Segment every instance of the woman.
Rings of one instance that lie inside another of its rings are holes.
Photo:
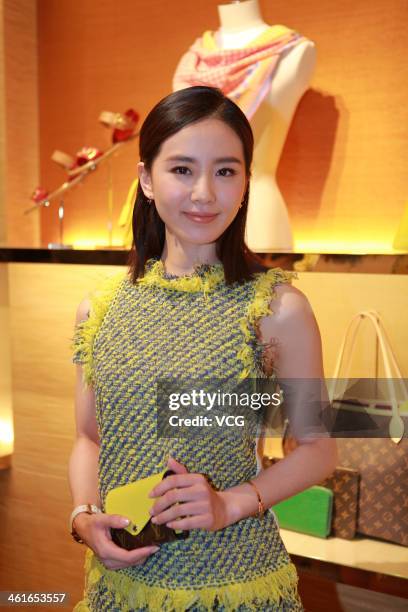
[[[70,479],[74,508],[73,533],[87,545],[85,597],[74,610],[110,611],[135,610],[301,610],[296,571],[282,542],[273,512],[267,510],[274,504],[325,478],[335,467],[336,453],[331,439],[300,438],[296,450],[277,464],[257,473],[256,441],[250,435],[216,435],[203,429],[199,437],[156,436],[156,383],[159,379],[186,380],[190,378],[238,380],[256,377],[322,378],[321,338],[306,296],[289,284],[293,273],[264,268],[244,244],[253,143],[251,127],[241,109],[215,88],[191,87],[172,94],[160,101],[147,116],[140,133],[139,185],[133,215],[134,244],[129,274],[111,278],[91,300],[83,300],[78,309],[74,344],[78,375],[76,402],[77,438],[70,461]],[[97,512],[111,489],[159,472],[167,467],[176,472],[151,490],[153,522],[188,531],[188,538],[127,552],[112,542],[110,528],[126,526],[126,517]]]

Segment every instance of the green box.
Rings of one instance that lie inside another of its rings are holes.
[[[272,509],[276,514],[280,527],[286,529],[300,532],[323,538],[329,537],[331,526],[333,503],[333,491],[323,486],[315,485],[273,506]]]

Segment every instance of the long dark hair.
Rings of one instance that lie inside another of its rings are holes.
[[[233,129],[242,142],[244,154],[245,168],[248,184],[241,206],[233,220],[216,242],[216,254],[223,264],[226,284],[251,279],[253,272],[265,269],[261,259],[246,246],[244,238],[249,196],[249,185],[254,141],[251,127],[245,115],[238,106],[217,88],[202,86],[194,86],[177,91],[167,96],[157,103],[146,117],[139,134],[139,149],[140,161],[144,162],[146,170],[150,172],[154,160],[158,154],[164,141],[188,125],[210,117],[221,120]],[[146,261],[150,258],[159,258],[163,251],[165,240],[165,225],[158,213],[154,204],[147,199],[139,182],[133,212],[133,243],[129,261],[129,270],[133,283],[144,274]]]

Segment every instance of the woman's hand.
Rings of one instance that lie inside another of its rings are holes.
[[[122,569],[132,565],[138,565],[143,564],[150,555],[159,550],[159,546],[148,546],[129,551],[118,546],[113,542],[111,537],[110,528],[121,528],[126,527],[129,523],[128,519],[119,515],[102,513],[94,514],[81,513],[74,519],[74,526],[75,530],[81,538],[94,552],[101,562],[106,568],[111,570]]]
[[[168,467],[176,473],[165,478],[149,492],[149,496],[158,498],[150,510],[153,524],[166,524],[169,528],[186,530],[197,528],[213,531],[219,530],[228,524],[226,503],[222,492],[214,489],[203,474],[197,473],[189,473],[185,467],[173,458],[169,456]],[[180,516],[187,517],[179,519]]]

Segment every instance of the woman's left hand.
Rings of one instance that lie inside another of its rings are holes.
[[[172,457],[169,457],[167,466],[176,473],[166,477],[150,491],[149,496],[158,498],[150,510],[153,524],[166,524],[169,528],[187,530],[197,528],[213,531],[219,530],[228,524],[226,502],[222,492],[214,489],[203,474],[197,473],[189,473],[186,467]]]

